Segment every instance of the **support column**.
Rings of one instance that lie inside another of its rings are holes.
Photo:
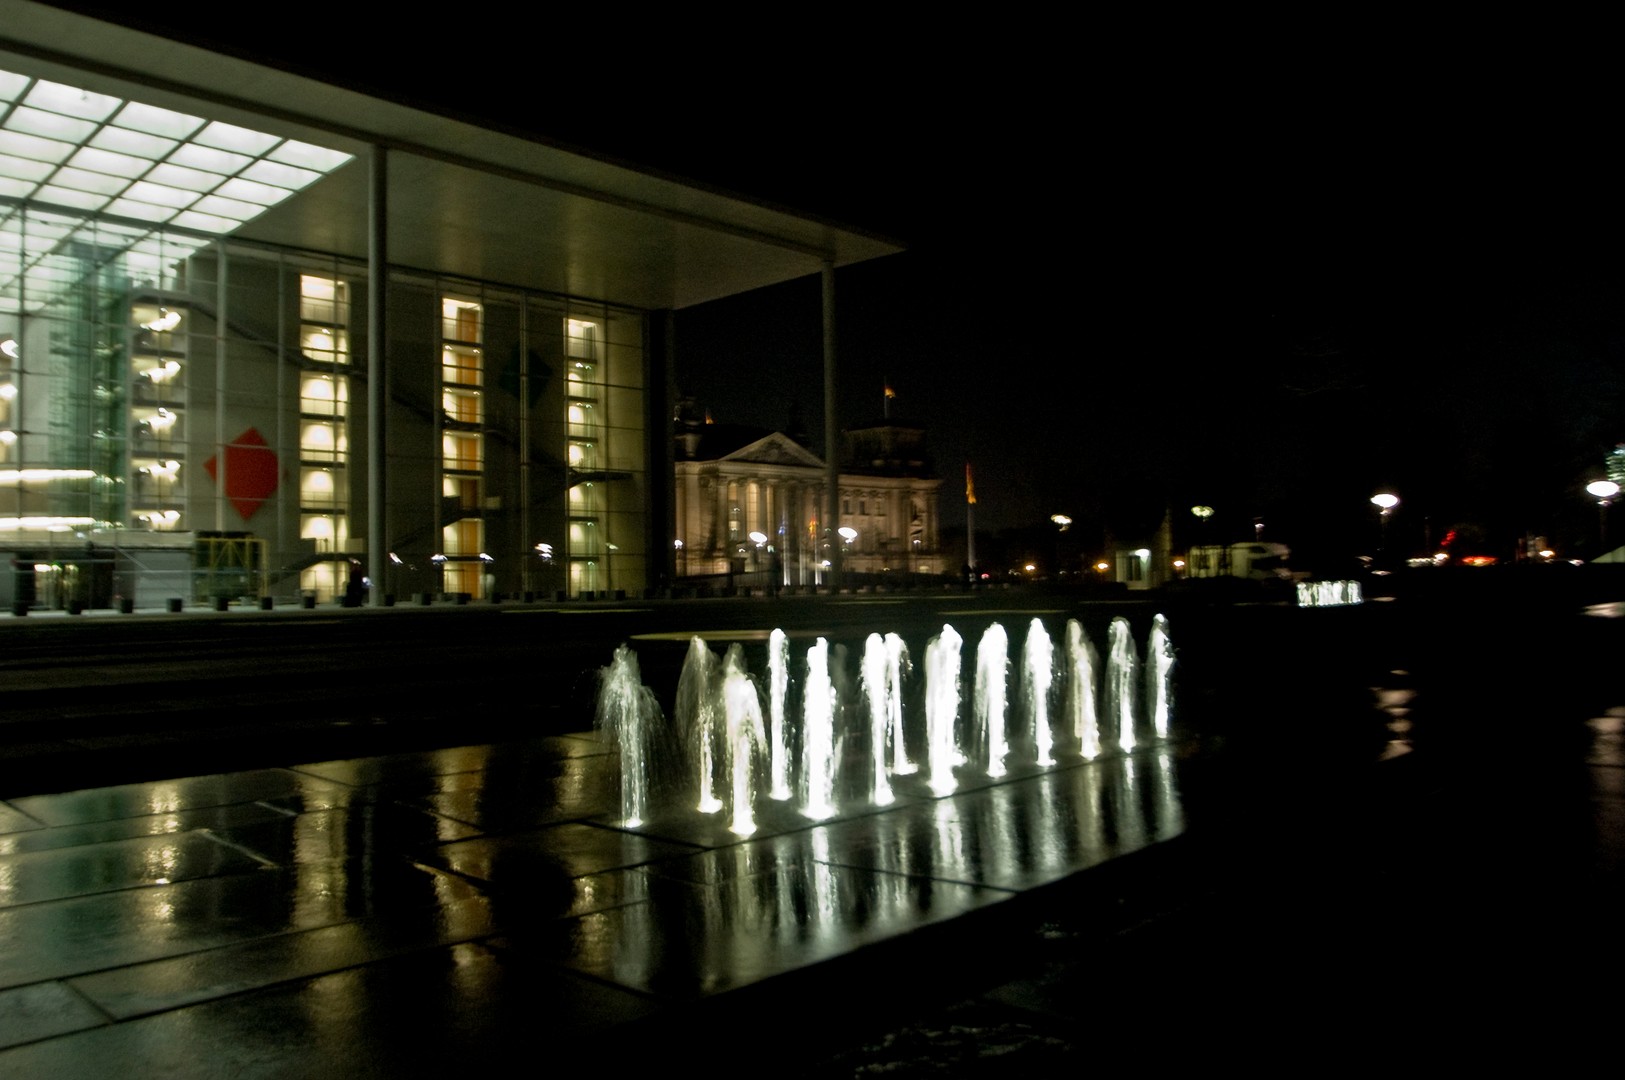
[[[215,247],[217,266],[215,328],[215,425],[217,446],[216,471],[215,530],[224,532],[227,527],[226,510],[228,499],[229,456],[228,451],[230,435],[226,428],[225,405],[226,401],[228,292],[227,287],[227,256],[223,240],[216,240]]]
[[[820,536],[816,538],[821,552],[824,540],[829,541],[830,567],[827,581],[831,592],[838,591],[841,583],[842,569],[840,538],[835,531],[839,524],[839,466],[835,326],[834,264],[832,259],[826,259],[822,269],[822,312],[825,410],[824,441],[826,475],[825,480],[825,512],[820,523]]]
[[[385,574],[388,544],[385,532],[386,420],[387,396],[385,354],[387,335],[388,254],[387,249],[387,150],[374,144],[369,159],[368,264],[367,452],[368,456],[367,565],[372,584],[371,606],[383,606]]]

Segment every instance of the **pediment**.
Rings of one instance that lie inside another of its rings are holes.
[[[824,468],[824,461],[781,433],[773,433],[726,455],[721,460],[734,462]]]

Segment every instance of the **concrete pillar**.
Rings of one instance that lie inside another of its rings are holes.
[[[367,542],[368,572],[372,582],[371,605],[382,607],[388,543],[385,524],[386,430],[387,395],[385,353],[387,341],[386,299],[388,287],[387,214],[387,149],[374,145],[369,160],[368,253],[368,356],[367,360],[368,472]]]

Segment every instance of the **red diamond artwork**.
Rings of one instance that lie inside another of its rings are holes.
[[[249,520],[262,504],[277,488],[279,479],[276,456],[257,429],[250,427],[225,446],[225,494],[244,521]],[[217,457],[211,457],[204,463],[208,474],[218,482]]]

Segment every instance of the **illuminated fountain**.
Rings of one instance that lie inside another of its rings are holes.
[[[788,695],[789,663],[788,639],[783,630],[775,628],[770,635],[768,657],[769,682],[770,776],[770,797],[783,802],[791,797],[787,707]]]
[[[755,684],[744,671],[738,645],[733,645],[725,659],[722,691],[726,724],[725,748],[731,776],[731,832],[745,837],[755,832],[754,808],[756,761],[765,747],[766,738],[760,700]]]
[[[828,642],[821,636],[807,652],[807,672],[804,684],[802,738],[802,814],[820,821],[834,815],[836,695],[830,675]]]
[[[869,707],[870,761],[873,772],[872,783],[872,802],[876,805],[890,805],[894,798],[887,776],[887,742],[893,731],[893,706],[896,707],[897,733],[901,736],[901,703],[894,678],[889,671],[889,659],[886,641],[879,633],[871,633],[866,640],[862,664],[862,678],[864,694]]]
[[[1148,641],[1145,665],[1146,675],[1147,713],[1156,739],[1165,741],[1168,736],[1171,713],[1173,650],[1168,634],[1167,618],[1158,613],[1154,618]]]
[[[616,649],[612,664],[601,672],[596,722],[598,729],[615,741],[623,764],[620,807],[622,824],[636,828],[646,819],[649,808],[649,778],[646,764],[650,759],[650,744],[662,714],[652,690],[642,684],[636,656],[623,644]]]
[[[1101,749],[1096,671],[1097,655],[1092,645],[1084,635],[1080,623],[1074,618],[1066,624],[1065,655],[1067,670],[1066,699],[1066,716],[1079,753],[1086,761],[1099,756]]]
[[[995,622],[984,633],[977,649],[977,665],[973,692],[974,718],[978,746],[985,747],[987,776],[998,777],[1006,774],[1005,760],[1008,754],[1007,706],[1008,638],[1003,626]]]
[[[963,639],[950,624],[927,642],[914,709],[906,698],[913,674],[907,648],[898,634],[868,634],[854,683],[843,649],[820,636],[806,651],[799,684],[792,678],[790,646],[782,629],[770,633],[762,677],[748,671],[744,646],[732,643],[721,660],[701,637],[692,637],[681,669],[669,731],[653,692],[641,684],[636,656],[624,645],[601,673],[597,725],[620,753],[622,823],[633,828],[682,803],[708,815],[726,813],[726,826],[741,837],[756,832],[759,793],[781,802],[796,798],[795,810],[808,819],[827,820],[854,798],[872,806],[889,806],[901,796],[946,796],[979,776],[1000,780],[1013,768],[1052,768],[1069,755],[1087,761],[1099,758],[1112,740],[1123,754],[1135,749],[1141,734],[1160,742],[1170,737],[1175,656],[1165,617],[1155,616],[1141,661],[1126,617],[1110,622],[1104,665],[1078,620],[1069,620],[1059,650],[1040,618],[1030,620],[1020,650],[1016,688],[1009,686],[1012,643],[997,621],[981,634],[970,669],[970,701],[963,700]],[[915,748],[923,751],[924,776],[896,787],[919,768],[909,754],[906,727],[918,723]]]
[[[1055,764],[1053,754],[1053,731],[1049,714],[1049,697],[1053,680],[1054,648],[1048,633],[1040,619],[1034,617],[1031,621],[1023,650],[1022,666],[1028,718],[1032,721],[1037,762],[1041,767]]]
[[[952,793],[958,784],[952,770],[964,761],[956,739],[956,728],[960,699],[960,658],[962,638],[951,626],[945,625],[941,633],[928,642],[925,653],[926,684],[925,697],[926,739],[930,789],[939,796]]]
[[[716,813],[722,805],[715,791],[715,759],[719,734],[718,714],[721,704],[718,693],[719,681],[716,656],[701,638],[697,636],[691,640],[689,652],[681,673],[677,692],[676,721],[685,745],[695,752],[699,783],[699,798],[697,809],[702,813]]]

